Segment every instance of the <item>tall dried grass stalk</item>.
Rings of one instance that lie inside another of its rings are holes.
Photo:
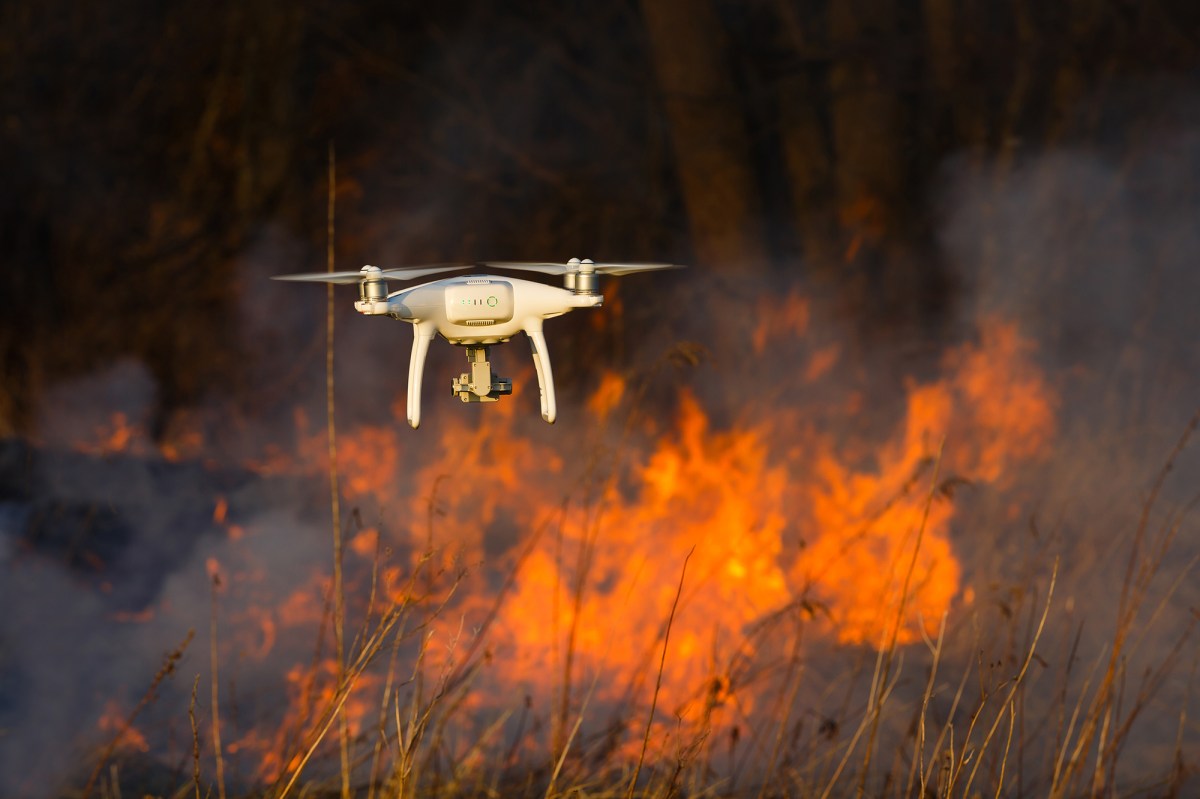
[[[218,612],[218,603],[217,599],[220,582],[219,573],[214,572],[212,576],[211,591],[210,640],[210,657],[212,716],[212,733],[219,799],[226,799],[224,775],[223,751],[220,734],[219,697]]]
[[[122,721],[104,749],[80,794],[83,799],[88,799],[98,780],[105,766],[112,757],[118,745],[132,727],[134,722],[142,711],[156,698],[158,689],[165,680],[173,674],[180,660],[194,637],[194,630],[189,630],[182,642],[164,657],[163,664],[153,678],[149,687],[136,706]]]
[[[662,679],[669,642],[670,633],[684,583],[688,563],[695,550],[694,545],[686,556],[682,567],[679,581],[665,628],[661,658],[650,708],[647,717],[647,721],[640,754],[626,794],[626,799],[632,799],[644,761],[649,741],[658,698],[661,689]]]
[[[335,336],[335,307],[334,286],[331,282],[327,287],[326,320],[327,326],[326,349],[326,390],[329,474],[333,543],[333,594],[334,608],[333,621],[338,682],[343,682],[345,678],[344,606],[343,563],[343,548],[337,456],[335,412],[334,340]],[[336,157],[334,143],[329,141],[328,153],[327,245],[326,249],[327,271],[334,272],[335,261]],[[339,712],[339,742],[341,762],[341,799],[351,799],[349,735],[348,722],[344,710]]]

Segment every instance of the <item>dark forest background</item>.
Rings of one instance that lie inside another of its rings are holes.
[[[828,297],[864,343],[899,331],[936,336],[949,318],[962,286],[937,255],[937,192],[948,163],[999,184],[1027,158],[1062,147],[1097,147],[1120,156],[1150,145],[1150,134],[1186,118],[1200,59],[1200,5],[1186,0],[824,0],[619,0],[597,3],[77,2],[8,0],[0,15],[0,434],[29,431],[45,387],[126,356],[146,363],[158,386],[156,424],[220,384],[236,394],[249,363],[237,345],[236,303],[249,291],[238,258],[282,240],[290,271],[324,269],[328,148],[337,149],[338,268],[483,258],[673,259],[720,276],[794,276]]]

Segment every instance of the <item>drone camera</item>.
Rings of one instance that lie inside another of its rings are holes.
[[[462,402],[496,402],[501,396],[512,394],[512,383],[511,379],[497,377],[492,374],[491,365],[488,359],[488,349],[485,345],[475,347],[467,347],[467,358],[470,371],[462,374],[452,380],[452,392],[460,398]]]

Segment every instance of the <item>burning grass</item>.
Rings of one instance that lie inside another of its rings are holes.
[[[955,524],[983,525],[976,535],[1007,535],[1011,521],[963,517],[960,492],[987,492],[1018,501],[1023,470],[1034,470],[1055,444],[1057,399],[1014,326],[993,319],[974,341],[947,353],[937,379],[908,382],[902,414],[886,441],[869,447],[833,438],[788,411],[715,429],[698,398],[684,392],[670,426],[639,412],[635,378],[607,376],[589,403],[601,418],[621,419],[613,448],[595,447],[589,462],[569,464],[555,449],[519,432],[515,402],[490,409],[475,425],[448,425],[439,432],[441,455],[402,478],[404,440],[370,426],[338,437],[344,498],[382,507],[369,525],[356,510],[343,530],[346,616],[339,619],[332,580],[320,569],[263,608],[256,557],[213,564],[212,686],[189,706],[192,743],[162,794],[421,796],[771,796],[1182,795],[1193,766],[1186,754],[1197,733],[1183,709],[1160,706],[1162,689],[1195,668],[1190,625],[1148,660],[1139,648],[1193,570],[1169,554],[1187,520],[1186,510],[1163,510],[1162,487],[1197,423],[1194,418],[1150,490],[1140,519],[1117,550],[1127,560],[1112,622],[1074,613],[1075,598],[1062,599],[1069,543],[1030,526],[1023,581],[998,583],[1010,564],[966,563],[951,531]],[[122,724],[108,705],[102,724],[110,743],[97,759],[93,793],[119,795],[121,766],[153,747],[153,734],[136,726],[145,699]],[[254,524],[237,524],[223,497],[213,515],[239,546],[255,538]],[[277,674],[274,694],[238,698],[236,685]],[[316,453],[320,436],[298,415],[298,451]],[[1099,646],[1082,635],[1087,625],[1114,624]],[[406,505],[385,509],[405,479],[414,486]],[[1152,715],[1159,749],[1136,739]],[[569,472],[578,476],[564,496],[549,492]],[[340,666],[333,638],[341,624],[346,653]],[[246,705],[261,705],[266,720],[251,720]],[[293,644],[308,638],[308,658]]]
[[[1120,794],[1179,795],[1187,777],[1182,716],[1175,751],[1167,770],[1117,779],[1120,756],[1138,716],[1153,710],[1155,684],[1181,664],[1182,639],[1131,697],[1124,665],[1135,621],[1152,619],[1159,609],[1145,607],[1143,591],[1159,572],[1171,528],[1137,532],[1121,615],[1108,656],[1090,663],[1047,661],[1044,636],[1056,604],[1057,564],[1040,586],[1032,586],[1023,619],[1013,615],[1010,646],[996,662],[973,661],[952,639],[978,635],[989,614],[974,608],[953,624],[943,612],[932,634],[913,647],[898,643],[919,545],[906,557],[904,586],[891,604],[880,604],[879,620],[887,626],[880,648],[813,645],[824,624],[815,608],[800,602],[779,610],[736,646],[738,662],[700,677],[703,693],[674,699],[692,667],[677,612],[704,585],[688,583],[688,553],[647,657],[649,674],[630,680],[620,702],[605,701],[606,685],[624,661],[592,670],[578,665],[572,687],[570,665],[540,677],[562,693],[561,716],[531,697],[496,692],[508,668],[488,640],[496,634],[496,612],[472,632],[450,607],[468,572],[433,574],[434,552],[424,553],[397,599],[372,595],[374,609],[358,629],[343,677],[320,649],[310,666],[288,672],[288,716],[271,741],[245,736],[227,748],[230,755],[256,755],[258,787],[244,783],[230,794],[271,796],[336,794],[339,771],[332,729],[339,712],[349,717],[352,793],[357,796],[845,796],[1100,795],[1120,788]],[[203,763],[214,756],[196,731],[196,777],[175,794],[213,795],[221,775]],[[118,750],[130,753],[147,749],[134,725],[136,711],[124,722],[107,722],[117,731],[95,771]],[[799,700],[813,676],[829,692],[845,692],[830,716],[816,714]],[[821,672],[820,661],[840,657],[853,665],[845,679]],[[100,795],[119,795],[116,766],[100,782]],[[926,509],[939,501],[935,472],[922,493]],[[579,664],[590,642],[576,631],[562,646],[578,648]],[[1078,667],[1089,671],[1078,694],[1065,689]],[[782,639],[764,659],[763,629]],[[602,648],[611,653],[632,628],[622,628]],[[1049,682],[1064,689],[1050,696],[1040,687]]]

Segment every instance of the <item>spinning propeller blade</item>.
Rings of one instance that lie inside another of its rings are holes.
[[[410,280],[433,274],[470,268],[465,264],[431,264],[409,267],[400,267],[380,270],[378,276],[386,279],[399,280]],[[274,280],[306,282],[321,282],[339,284],[350,284],[358,282],[367,276],[361,271],[345,272],[317,272],[272,276]]]
[[[621,275],[639,272],[682,268],[681,265],[662,263],[603,263],[585,264],[578,262],[559,263],[539,262],[488,261],[480,264],[484,266],[537,272],[556,275],[578,273],[583,266],[591,266],[594,272],[602,274]]]
[[[321,282],[339,284],[350,284],[359,282],[362,278],[362,273],[358,271],[334,272],[308,273],[271,276],[272,280],[307,282]]]
[[[530,262],[489,261],[480,263],[481,266],[493,267],[526,271],[530,271],[554,275],[560,275],[572,270],[571,266],[564,263]]]
[[[639,272],[675,269],[683,268],[682,265],[667,263],[595,263],[596,272],[617,276]]]

